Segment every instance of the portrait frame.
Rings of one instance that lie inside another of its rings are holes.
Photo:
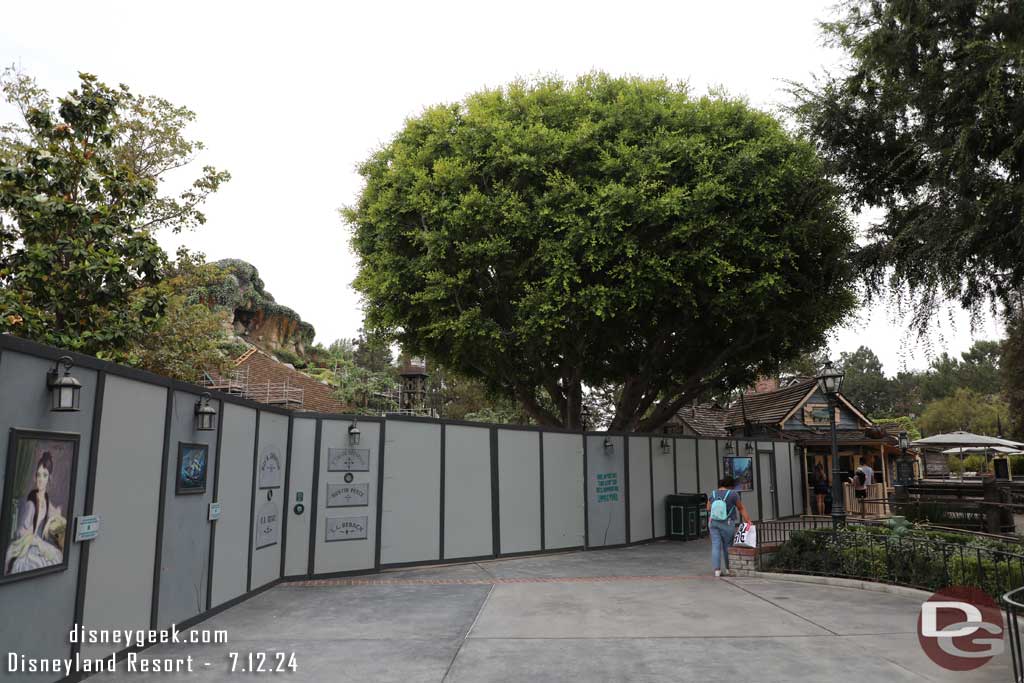
[[[76,433],[56,432],[10,428],[7,457],[0,513],[0,585],[67,570],[69,565],[70,547],[73,542],[75,513],[75,496],[77,485],[80,435]],[[14,538],[14,527],[18,522],[18,499],[23,497],[29,492],[20,490],[24,488],[25,471],[29,471],[38,446],[32,447],[33,442],[65,442],[70,452],[62,455],[70,460],[60,468],[66,475],[62,492],[65,503],[62,509],[65,524],[61,549],[62,562],[30,570],[9,573],[7,555]]]
[[[731,476],[735,479],[736,483],[732,490],[737,491],[753,491],[753,457],[745,456],[725,456],[723,459],[723,476]]]
[[[175,473],[175,495],[197,495],[206,493],[209,467],[209,444],[179,442],[178,449],[177,463]],[[201,483],[197,484],[190,482],[183,475],[183,466],[187,450],[202,452],[203,456]]]

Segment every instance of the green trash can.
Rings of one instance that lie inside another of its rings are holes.
[[[669,538],[675,540],[689,540],[703,537],[707,535],[707,495],[702,493],[692,494],[681,494],[677,493],[666,496],[666,530]]]

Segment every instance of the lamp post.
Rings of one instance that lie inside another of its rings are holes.
[[[904,487],[912,483],[914,478],[913,469],[913,460],[907,455],[907,450],[909,446],[909,434],[904,430],[899,433],[898,438],[898,443],[901,450],[901,456],[898,458],[896,468],[896,480],[895,485],[899,487]]]
[[[837,397],[841,389],[844,373],[835,367],[831,361],[827,361],[818,376],[817,381],[819,389],[828,399],[831,441],[832,477],[833,495],[832,516],[833,528],[837,529],[846,526],[846,514],[844,500],[843,485],[839,463],[835,417],[835,412],[837,404]]]

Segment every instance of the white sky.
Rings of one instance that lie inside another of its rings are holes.
[[[77,71],[92,72],[108,83],[126,82],[134,92],[161,96],[198,113],[191,135],[208,147],[200,162],[229,170],[234,178],[205,205],[209,223],[194,233],[160,238],[171,254],[182,240],[212,260],[233,256],[253,263],[277,301],[294,309],[316,328],[318,342],[354,335],[362,322],[358,298],[350,286],[357,266],[337,209],[354,201],[361,184],[354,167],[398,131],[404,119],[431,104],[457,100],[480,88],[543,72],[569,77],[594,69],[687,81],[698,94],[717,84],[765,109],[785,102],[784,79],[804,80],[837,62],[841,55],[822,47],[815,20],[827,18],[833,0],[622,2],[535,2],[502,3],[470,2],[232,3],[215,1],[162,3],[110,2],[5,2],[0,29],[0,61],[19,65],[54,94],[62,94],[77,84]],[[888,373],[907,367],[923,367],[930,355],[895,314],[882,307],[861,322],[839,332],[831,348],[835,354],[866,344],[880,356]],[[999,338],[1001,330],[990,320],[972,336],[967,317],[953,308],[941,334],[932,336],[932,351],[961,352],[977,339]]]

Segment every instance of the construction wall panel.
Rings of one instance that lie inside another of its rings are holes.
[[[653,535],[651,484],[651,437],[629,437],[629,498],[630,520],[630,542],[636,542],[651,539]]]
[[[456,425],[445,425],[444,559],[493,555],[490,439],[491,430],[487,427],[475,427]]]
[[[541,550],[540,482],[540,437],[537,431],[497,429],[498,451],[500,543],[500,553],[505,554]]]
[[[441,427],[439,423],[428,423],[390,419],[385,430],[385,446],[382,519],[381,524],[381,564],[389,564],[440,560],[440,469]]]

